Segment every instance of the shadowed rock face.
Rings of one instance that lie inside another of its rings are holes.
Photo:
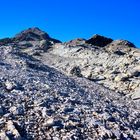
[[[94,35],[91,39],[87,40],[86,43],[91,44],[97,46],[103,47],[112,42],[113,40],[109,38],[102,36],[98,35]]]

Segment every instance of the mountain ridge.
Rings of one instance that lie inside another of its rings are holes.
[[[20,36],[24,36],[25,33],[27,37],[28,32],[29,33],[35,33],[35,31],[38,35],[39,33],[42,34],[43,35],[41,39],[41,35],[40,36],[40,40],[43,40],[52,39],[45,31],[43,31],[37,27],[31,27],[29,28],[24,30],[16,34],[15,37],[9,38],[10,37],[0,39],[0,46],[4,41],[11,42],[17,40],[19,40]],[[93,38],[96,43],[98,38],[100,39],[98,40],[103,40],[104,38],[110,41],[108,42],[104,45],[99,45],[100,47],[105,46],[113,41],[116,41],[114,40],[113,39],[97,34],[93,35],[91,38],[87,39],[84,39],[89,45],[91,41],[92,43],[91,39],[92,40]],[[117,39],[116,42],[118,40],[123,41],[127,44],[133,47],[134,47],[136,46],[132,43],[126,40],[122,39]],[[54,40],[58,41],[55,43],[60,43],[62,42],[56,39],[54,39]],[[22,39],[25,40],[26,40],[26,38]],[[44,39],[43,37],[44,35]],[[93,45],[95,45],[94,43]]]

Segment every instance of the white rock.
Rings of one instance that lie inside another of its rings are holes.
[[[13,113],[15,115],[23,115],[24,114],[24,110],[22,105],[21,105],[16,106],[18,107],[14,106],[9,109],[11,113]]]
[[[12,121],[10,119],[7,123],[7,129],[13,134],[15,139],[17,140],[21,140],[21,137],[19,133],[15,127]]]
[[[136,93],[133,93],[131,97],[133,100],[140,99],[140,87],[134,92]]]
[[[54,125],[54,118],[50,118],[43,124],[46,126],[50,126]]]
[[[8,90],[12,90],[14,88],[14,84],[11,82],[7,80],[5,83],[5,88]]]
[[[5,132],[1,132],[0,135],[0,140],[10,140],[7,136]]]
[[[45,118],[47,114],[47,109],[48,108],[44,107],[43,106],[42,113],[43,118]]]

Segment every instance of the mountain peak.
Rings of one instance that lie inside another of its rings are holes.
[[[37,27],[31,27],[33,28],[28,28],[28,29],[21,32],[14,37],[16,39],[14,40],[21,41],[37,41],[50,39],[49,35],[45,32],[41,30]]]
[[[91,44],[96,46],[103,47],[107,45],[113,41],[111,38],[108,38],[97,34],[96,33],[93,37],[86,41],[86,43]]]

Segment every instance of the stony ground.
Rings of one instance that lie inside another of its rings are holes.
[[[124,140],[140,140],[140,112],[139,108],[140,102],[139,100],[132,100],[129,96],[125,96],[121,93],[116,93],[108,88],[106,88],[80,75],[79,71],[76,69],[77,76],[67,76],[63,73],[61,73],[59,67],[54,67],[57,65],[52,65],[53,59],[61,60],[62,61],[62,56],[53,57],[57,55],[48,52],[44,53],[44,50],[34,46],[27,49],[27,45],[31,45],[30,42],[14,43],[0,46],[0,139],[3,140],[105,140],[109,139]],[[40,41],[35,41],[32,44],[40,45]],[[66,56],[65,61],[69,61],[74,59],[67,58]],[[26,46],[22,45],[26,43]]]

